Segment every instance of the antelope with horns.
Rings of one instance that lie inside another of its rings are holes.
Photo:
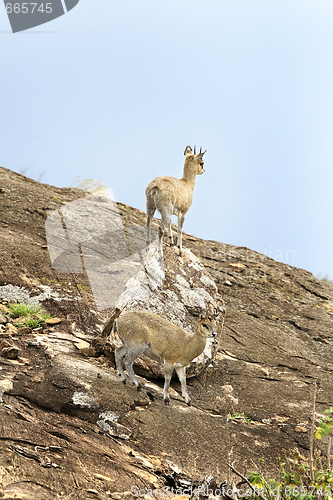
[[[182,232],[185,216],[192,203],[193,197],[193,191],[197,175],[201,175],[205,172],[204,167],[203,157],[206,151],[202,152],[202,147],[197,155],[195,147],[193,154],[191,146],[187,146],[184,152],[185,158],[183,177],[179,179],[169,176],[161,176],[154,179],[146,188],[147,224],[147,237],[146,241],[147,247],[150,243],[151,223],[156,209],[161,213],[161,221],[158,232],[158,249],[162,254],[162,241],[165,228],[168,227],[168,233],[172,245],[174,245],[171,227],[171,219],[172,215],[178,215],[178,239],[177,244],[179,248],[179,255],[182,256]]]
[[[190,334],[179,327],[169,322],[165,319],[149,311],[138,311],[126,312],[115,321],[115,329],[123,344],[115,350],[115,359],[117,370],[124,384],[127,383],[123,367],[123,360],[129,376],[137,389],[141,391],[141,386],[133,370],[133,361],[144,353],[151,359],[164,362],[164,382],[163,396],[165,404],[169,406],[169,398],[168,391],[173,371],[175,369],[181,384],[182,395],[186,403],[190,406],[190,401],[186,385],[186,368],[192,360],[201,354],[206,346],[207,339],[216,336],[216,325],[215,320],[219,313],[208,316],[200,315],[194,334]]]

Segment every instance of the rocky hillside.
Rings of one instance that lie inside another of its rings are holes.
[[[62,272],[57,264],[52,268],[45,230],[45,222],[49,214],[87,194],[79,190],[54,188],[0,168],[0,459],[0,498],[57,499],[122,498],[143,489],[201,484],[206,476],[213,476],[218,484],[228,477],[228,459],[244,474],[254,469],[253,462],[264,456],[264,471],[273,474],[276,466],[276,457],[297,447],[304,455],[308,455],[313,386],[317,382],[317,410],[319,414],[332,404],[333,286],[318,280],[309,272],[286,265],[243,247],[237,247],[184,234],[184,247],[197,257],[215,283],[214,293],[223,298],[226,314],[214,360],[199,375],[188,380],[188,389],[193,405],[187,406],[179,394],[179,382],[174,379],[170,408],[163,404],[160,379],[142,379],[145,388],[140,394],[129,382],[125,387],[115,372],[112,355],[98,350],[96,341],[111,313],[111,308],[98,311],[87,269]],[[9,315],[8,304],[13,302],[38,303],[55,319],[42,321],[37,328],[19,325]],[[127,205],[117,204],[127,237],[133,229],[145,226],[145,214]],[[180,259],[166,247],[165,268]]]

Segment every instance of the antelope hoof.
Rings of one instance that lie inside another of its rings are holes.
[[[185,403],[189,406],[191,406],[191,401],[190,400]]]
[[[126,385],[126,378],[123,378],[121,379],[124,385]]]
[[[137,385],[137,391],[142,391],[142,387],[140,383]]]
[[[169,399],[165,399],[164,402],[166,406],[169,406],[170,404],[170,400]]]
[[[182,257],[182,251],[180,251],[179,254],[180,257]]]

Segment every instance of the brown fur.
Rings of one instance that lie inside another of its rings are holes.
[[[207,338],[213,337],[216,329],[215,316],[209,317],[203,317],[198,321],[195,334],[191,334],[161,317],[149,311],[127,312],[118,318],[116,325],[118,335],[124,344],[115,350],[115,356],[117,369],[124,383],[126,380],[122,365],[122,358],[125,357],[125,365],[131,379],[139,390],[141,387],[132,368],[133,361],[143,353],[152,359],[164,362],[165,383],[163,392],[165,404],[169,403],[168,389],[174,367],[182,386],[182,394],[189,405],[190,399],[187,393],[186,384],[186,374],[185,369],[191,362],[195,358],[203,352],[206,346]]]
[[[188,146],[185,151],[186,155],[184,167],[183,177],[180,179],[168,176],[163,176],[155,178],[146,188],[147,208],[147,245],[150,245],[150,231],[152,219],[156,210],[160,212],[162,219],[159,229],[158,240],[158,246],[161,253],[162,251],[162,241],[165,228],[168,227],[168,232],[171,239],[171,245],[173,242],[171,227],[171,219],[172,215],[178,215],[178,245],[181,256],[182,254],[182,229],[186,214],[192,204],[193,196],[193,191],[195,184],[196,176],[204,173],[203,162],[203,156],[206,151],[197,155],[192,153],[192,149]]]

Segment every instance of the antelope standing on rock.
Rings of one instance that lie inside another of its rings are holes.
[[[178,215],[178,237],[177,244],[179,248],[179,255],[182,256],[182,232],[185,216],[192,203],[193,197],[193,191],[197,175],[201,175],[205,172],[204,167],[203,157],[206,151],[202,152],[202,147],[198,155],[194,146],[194,153],[191,147],[187,146],[184,153],[185,159],[183,177],[179,179],[169,176],[161,176],[154,179],[146,188],[147,208],[147,236],[146,241],[147,247],[150,243],[151,223],[156,209],[161,213],[161,221],[158,232],[158,248],[161,254],[164,230],[168,226],[168,234],[171,240],[171,244],[174,244],[172,235],[171,224],[171,219],[172,215]]]
[[[190,400],[186,385],[186,366],[204,351],[208,339],[217,335],[215,320],[220,312],[210,315],[200,315],[194,334],[190,334],[179,327],[169,322],[165,319],[149,311],[147,310],[126,312],[116,320],[114,328],[123,344],[115,350],[115,358],[117,370],[124,384],[127,383],[123,367],[123,360],[129,376],[137,389],[141,391],[141,386],[133,370],[133,362],[143,353],[152,359],[164,362],[164,382],[163,396],[165,404],[169,406],[169,398],[168,391],[173,371],[175,369],[181,384],[182,395],[189,406]]]

